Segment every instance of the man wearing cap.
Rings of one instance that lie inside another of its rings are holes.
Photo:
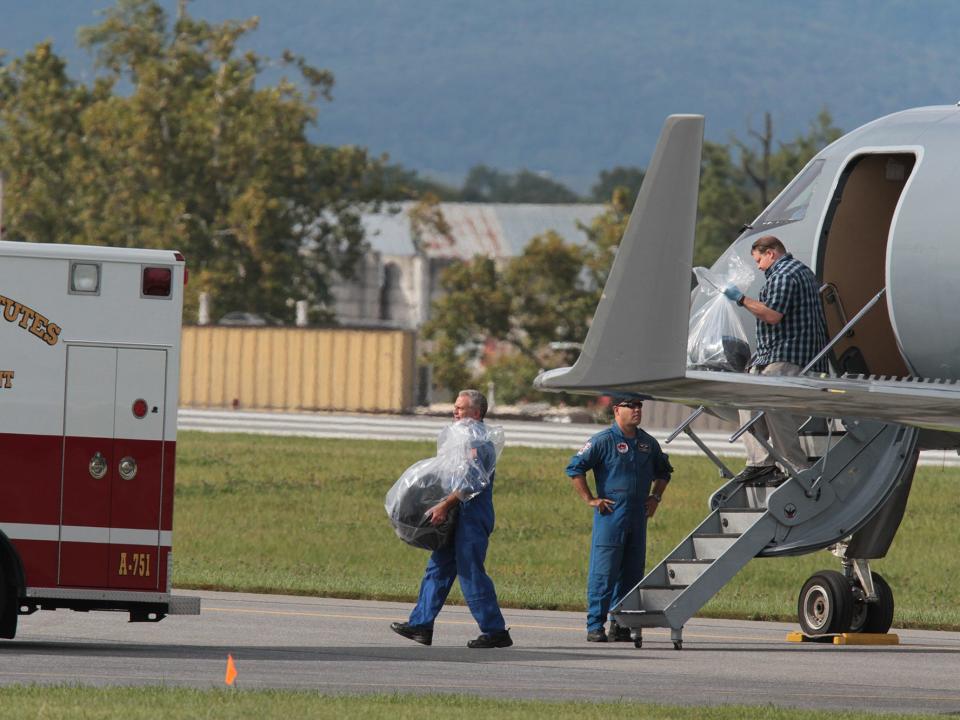
[[[644,574],[646,525],[647,519],[656,513],[672,472],[668,458],[654,438],[639,428],[642,412],[642,401],[634,399],[618,399],[614,406],[614,422],[610,427],[595,435],[572,457],[566,469],[575,490],[587,505],[594,509],[587,593],[587,642],[605,642],[609,640],[604,627],[612,602],[618,601],[641,580]],[[631,641],[630,631],[611,620],[610,641]],[[596,496],[592,494],[586,480],[586,472],[594,472]]]

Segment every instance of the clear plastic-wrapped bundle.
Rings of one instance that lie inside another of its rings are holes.
[[[416,547],[435,550],[451,542],[454,532],[460,504],[454,505],[444,522],[435,526],[427,516],[428,510],[455,491],[464,502],[489,487],[495,469],[496,461],[503,449],[504,439],[502,428],[468,419],[451,424],[442,431],[438,439],[437,456],[416,462],[404,472],[386,495],[385,508],[398,537]]]
[[[752,284],[754,273],[737,255],[731,255],[725,271],[721,274],[699,267],[694,269],[701,291],[706,297],[703,303],[690,317],[687,352],[689,369],[739,372],[744,371],[749,361],[750,351],[748,337],[738,308],[723,293],[723,288],[733,285],[744,291]]]

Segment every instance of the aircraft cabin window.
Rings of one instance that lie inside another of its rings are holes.
[[[760,216],[753,225],[754,229],[766,228],[803,220],[817,181],[826,160],[820,159],[815,161],[791,183],[783,194],[770,206]]]

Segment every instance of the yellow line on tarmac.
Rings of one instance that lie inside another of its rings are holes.
[[[250,609],[234,608],[203,607],[204,612],[216,612],[250,614],[285,616],[297,616],[376,621],[394,621],[396,617],[388,617],[316,612],[293,611],[257,610]],[[515,624],[511,622],[511,627],[530,629],[543,629],[581,632],[584,629],[559,626]],[[435,624],[472,626],[476,623],[472,621],[437,620]]]
[[[318,612],[314,611],[287,611],[213,607],[204,607],[203,612],[214,612],[298,617],[309,617],[387,622],[396,620],[396,616],[390,617]],[[726,635],[695,633],[684,631],[684,638],[711,639],[715,640],[768,641],[775,641],[775,638],[769,637],[738,635]],[[555,630],[580,633],[585,631],[583,627],[577,627],[531,624],[510,623],[510,628],[546,630]],[[451,625],[474,626],[474,620],[468,621],[444,620],[437,620],[435,624]],[[669,630],[644,628],[644,636],[649,634],[656,635],[669,636]]]
[[[375,621],[396,621],[396,616],[387,617],[306,611],[287,611],[213,607],[204,607],[203,612],[214,612],[284,616],[295,616]],[[706,632],[691,632],[685,629],[683,635],[685,639],[694,638],[705,640],[758,642],[781,642],[780,630],[776,631],[778,635],[764,636],[737,634],[718,634]],[[556,630],[568,632],[585,632],[582,626],[575,627],[535,624],[524,624],[510,623],[511,628],[546,630]],[[908,646],[914,650],[928,649],[958,651],[957,647],[952,645],[932,644],[917,644],[900,642],[900,647]],[[670,636],[669,630],[660,628],[644,628],[644,635]],[[436,620],[436,624],[474,626],[474,621]]]

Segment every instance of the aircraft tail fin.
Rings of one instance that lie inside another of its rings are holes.
[[[617,386],[684,376],[692,262],[704,121],[700,115],[672,115],[666,120],[580,355],[574,366],[542,373],[535,385],[545,390],[614,391]]]

